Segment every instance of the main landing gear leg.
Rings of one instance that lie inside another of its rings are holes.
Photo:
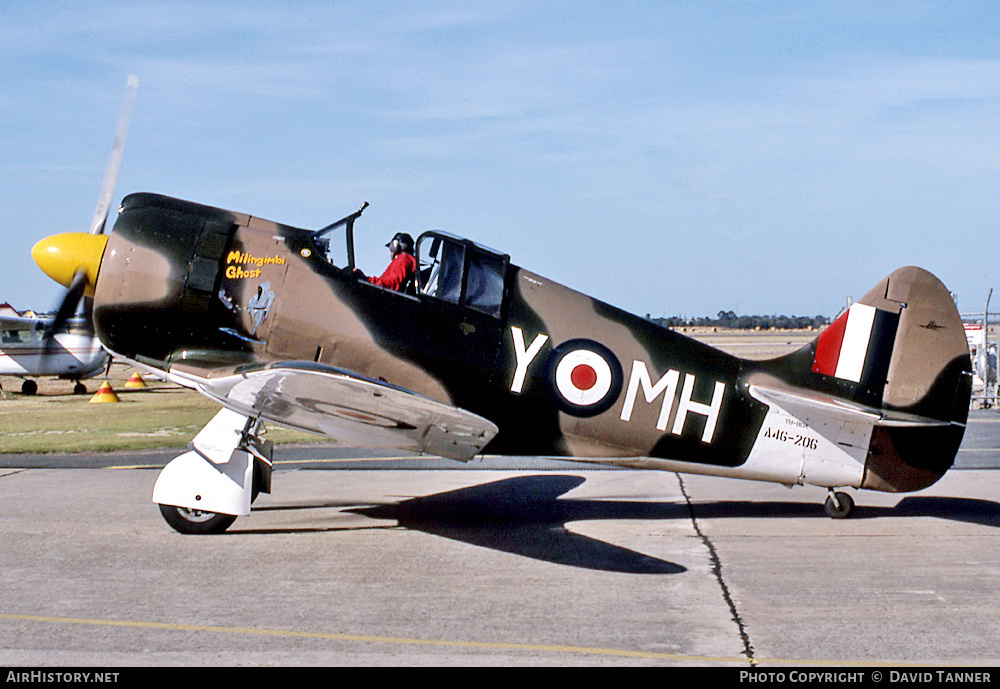
[[[829,488],[829,493],[824,506],[826,512],[828,516],[834,519],[845,519],[850,517],[854,513],[855,505],[853,498],[848,494],[844,492],[835,492],[833,488]]]
[[[259,420],[223,408],[198,434],[192,442],[189,451],[175,458],[162,470],[154,486],[152,498],[171,527],[183,534],[209,534],[224,532],[240,515],[249,515],[251,503],[259,492],[270,493],[273,444],[258,437],[263,427]]]

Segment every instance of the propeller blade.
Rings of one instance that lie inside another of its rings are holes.
[[[90,335],[94,335],[95,333],[93,323],[93,297],[86,296],[86,292],[83,301],[82,315],[84,319],[84,331]]]
[[[66,324],[76,313],[87,285],[87,276],[85,271],[79,271],[71,283],[55,316],[51,325],[45,333],[43,355],[43,360],[51,354],[55,341],[55,336],[64,330]]]
[[[56,343],[55,336],[66,329],[67,324],[77,313],[83,300],[83,313],[86,320],[86,329],[93,333],[92,316],[92,301],[101,260],[108,238],[91,236],[103,234],[120,168],[124,142],[138,85],[138,78],[133,74],[128,77],[125,98],[110,159],[89,233],[66,233],[41,240],[32,249],[32,254],[39,267],[51,277],[68,288],[52,322],[44,334],[43,361],[52,355]]]
[[[125,98],[111,155],[96,209],[90,228],[90,234],[102,234],[104,230],[120,168],[124,142],[131,116],[132,108],[138,84],[138,77],[132,73],[128,78]]]

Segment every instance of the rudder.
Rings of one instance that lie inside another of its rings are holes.
[[[885,281],[884,304],[900,304],[899,320],[882,399],[882,407],[936,420],[950,422],[948,426],[915,428],[885,426],[875,427],[862,487],[892,492],[917,490],[932,484],[951,467],[964,435],[971,395],[971,361],[963,324],[951,294],[933,274],[919,268],[907,267],[893,272]],[[876,301],[881,285],[865,296]]]

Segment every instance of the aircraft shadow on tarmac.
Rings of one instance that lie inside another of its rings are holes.
[[[675,574],[687,571],[684,566],[569,531],[564,524],[571,521],[598,520],[691,518],[686,504],[634,502],[627,501],[559,499],[566,493],[582,484],[587,479],[577,476],[548,474],[516,477],[377,506],[352,507],[346,511],[382,520],[396,520],[398,527],[427,533],[474,545],[559,564],[595,570],[635,574]],[[325,503],[313,508],[347,507]],[[279,507],[262,507],[260,511],[290,509]],[[291,509],[310,509],[300,505]],[[233,530],[231,534],[248,532]]]
[[[637,574],[675,574],[687,571],[680,565],[572,532],[564,525],[569,522],[613,520],[657,520],[703,518],[806,518],[828,519],[820,505],[805,502],[755,501],[681,502],[650,502],[596,499],[568,499],[561,497],[586,481],[582,476],[547,474],[521,476],[376,506],[357,506],[327,503],[308,505],[261,507],[260,511],[295,510],[340,507],[347,511],[376,519],[396,521],[399,528],[419,531],[474,545],[559,564],[595,570]],[[930,516],[1000,528],[1000,503],[968,498],[909,496],[892,507],[858,506],[854,519]]]

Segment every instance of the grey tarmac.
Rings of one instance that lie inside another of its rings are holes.
[[[951,471],[933,487],[911,496],[858,492],[856,518],[830,521],[821,510],[824,491],[648,471],[494,468],[485,460],[471,469],[277,469],[273,495],[260,496],[254,511],[221,536],[183,537],[168,528],[149,498],[157,471],[145,469],[0,468],[0,537],[3,547],[0,665],[90,666],[219,665],[690,665],[781,667],[792,665],[995,665],[998,661],[1000,543],[1000,471],[975,469]]]

